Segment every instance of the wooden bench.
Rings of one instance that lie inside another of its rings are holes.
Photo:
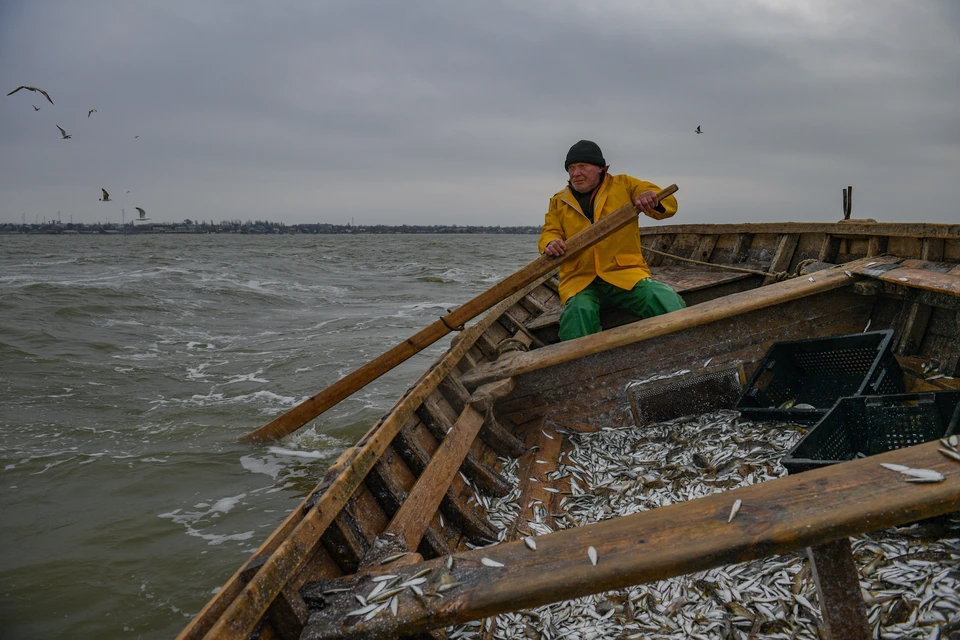
[[[931,442],[603,522],[537,537],[535,551],[516,541],[453,555],[450,568],[445,557],[390,571],[405,579],[429,569],[422,591],[432,591],[445,582],[455,584],[439,598],[416,599],[409,591],[400,595],[396,616],[388,611],[368,621],[344,615],[358,606],[352,592],[370,588],[369,577],[353,576],[314,583],[301,590],[307,601],[323,598],[323,607],[313,612],[301,638],[309,640],[370,637],[394,637],[476,620],[504,612],[529,609],[555,602],[808,548],[828,638],[862,640],[870,637],[855,565],[850,552],[848,537],[954,511],[960,497],[960,464],[937,453],[939,442]],[[939,471],[946,478],[937,484],[914,484],[903,481],[903,475],[880,466],[881,462]],[[735,500],[741,500],[741,508],[730,523],[728,518]],[[598,561],[594,566],[586,553],[590,545],[597,550]]]

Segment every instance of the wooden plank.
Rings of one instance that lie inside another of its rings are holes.
[[[512,488],[509,482],[501,475],[487,465],[482,463],[472,450],[467,455],[460,470],[481,490],[499,498],[507,494]],[[444,439],[449,428],[442,411],[435,401],[428,398],[417,412],[425,427],[438,442]]]
[[[819,253],[818,258],[820,262],[832,264],[836,263],[841,243],[841,238],[828,233],[824,237]]]
[[[857,332],[863,329],[874,305],[875,300],[839,290],[737,316],[628,345],[579,360],[569,365],[540,370],[517,380],[517,388],[508,400],[501,407],[521,422],[539,415],[545,415],[565,422],[583,412],[596,424],[617,409],[625,421],[630,417],[624,385],[637,378],[636,363],[643,362],[643,371],[653,374],[689,369],[710,359],[713,366],[742,362],[750,371],[775,341]],[[609,402],[610,410],[600,407],[597,402]],[[615,421],[611,426],[625,426]],[[874,326],[885,328],[875,321]]]
[[[859,265],[848,270],[856,274],[869,276],[883,282],[905,287],[915,288],[951,296],[960,296],[960,275],[939,272],[930,270],[904,267],[881,272],[870,267]]]
[[[898,355],[911,355],[919,352],[922,340],[926,330],[932,310],[930,306],[922,303],[912,303],[907,306],[907,312],[897,334],[897,341],[894,352]]]
[[[777,243],[777,247],[768,270],[772,274],[779,272],[788,271],[798,244],[800,236],[799,234],[782,234]],[[775,276],[767,276],[763,282],[764,285],[773,283],[777,280]]]
[[[429,464],[391,521],[385,533],[395,534],[397,538],[403,540],[407,549],[415,549],[427,528],[428,522],[423,514],[433,514],[438,508],[466,455],[484,420],[484,416],[468,405],[463,411],[435,453]]]
[[[392,516],[400,509],[415,481],[410,472],[398,457],[388,454],[382,458],[368,475],[366,482],[386,512]],[[424,543],[418,549],[424,556],[435,557],[449,553],[451,542],[455,536],[441,526],[439,514],[428,514],[429,526],[424,537]]]
[[[492,413],[492,405],[490,405],[484,415],[485,419],[480,430],[479,436],[481,440],[499,454],[508,457],[519,457],[526,449],[521,441],[514,436],[510,431],[508,422]],[[471,399],[471,394],[456,376],[448,376],[440,383],[439,388],[454,410],[460,413]],[[512,382],[508,385],[499,387],[500,391],[505,395],[512,387]]]
[[[718,240],[718,236],[714,234],[709,234],[707,235],[703,235],[693,253],[690,257],[697,260],[709,262]]]
[[[646,319],[600,333],[549,346],[526,353],[514,353],[498,361],[479,366],[463,376],[460,381],[468,387],[475,386],[503,378],[520,375],[658,336],[732,317],[754,310],[787,302],[848,285],[854,278],[845,273],[865,263],[867,258],[821,272],[808,278],[797,278],[700,304],[656,317]],[[871,260],[877,264],[896,258]]]
[[[818,593],[821,612],[828,640],[868,640],[872,638],[859,582],[859,574],[853,557],[849,537],[806,548],[807,553]]]
[[[669,234],[658,234],[648,246],[654,250],[668,252],[673,243],[675,235]],[[658,253],[651,252],[650,255],[645,255],[644,257],[649,267],[659,266],[663,261],[664,257]],[[641,254],[644,248],[641,247]]]
[[[423,591],[431,591],[442,582],[457,582],[462,586],[446,591],[443,598],[421,600],[402,594],[397,614],[353,623],[343,615],[357,605],[350,593],[333,594],[324,608],[313,612],[303,635],[304,640],[360,637],[375,630],[382,638],[438,627],[444,627],[509,611],[529,609],[555,602],[784,553],[953,511],[960,499],[960,465],[937,453],[939,442],[930,442],[643,512],[538,537],[535,552],[518,541],[454,555],[451,570],[442,559],[421,563],[416,570],[432,569]],[[903,481],[903,475],[879,466],[881,462],[935,470],[944,475],[943,483],[913,484]],[[591,545],[599,552],[594,566],[586,553]],[[737,515],[730,522],[731,507],[737,499],[742,503]],[[398,573],[403,580],[414,573],[413,567]],[[349,587],[356,579],[340,579],[342,586]],[[494,560],[500,566],[489,566],[480,559]]]
[[[886,252],[887,246],[887,237],[885,236],[871,235],[868,242],[867,257],[873,257],[881,255]]]
[[[753,240],[754,234],[746,232],[740,232],[737,236],[734,246],[731,252],[730,260],[731,264],[735,264],[744,262],[748,256],[749,250]]]
[[[806,223],[798,222],[779,223],[698,224],[664,225],[649,227],[640,227],[641,235],[675,234],[682,233],[713,234],[717,235],[746,233],[755,234],[773,234],[792,233],[809,234],[830,233],[841,236],[926,237],[953,239],[960,238],[960,224],[922,223],[863,223],[853,222],[840,224],[831,222],[827,223],[817,222]]]
[[[476,545],[488,544],[496,539],[496,533],[486,519],[486,513],[478,514],[476,510],[466,504],[453,485],[462,486],[463,482],[457,473],[452,475],[451,484],[441,501],[440,508],[446,519],[454,524]],[[408,425],[395,438],[393,446],[415,474],[422,477],[439,448],[435,446],[430,452],[420,443],[424,441],[417,437],[415,430]]]

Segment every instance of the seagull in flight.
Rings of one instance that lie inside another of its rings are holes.
[[[96,109],[92,109],[88,111],[88,118],[92,115],[90,114],[97,112],[97,110]]]
[[[67,133],[63,128],[58,125],[56,125],[59,130],[60,130],[62,137],[62,139],[68,139],[72,138],[72,135]]]
[[[54,104],[52,100],[47,92],[41,89],[34,87],[21,85],[7,94],[8,96],[13,94],[17,92],[22,89],[24,89],[35,92],[38,92],[45,96],[48,101],[52,104]]]
[[[139,213],[141,219],[145,218],[146,213],[144,209],[140,207],[135,207],[136,209]]]
[[[700,134],[702,133],[701,127],[699,124],[695,130],[695,133]]]
[[[102,188],[101,190],[102,192],[102,197],[99,201],[107,202],[111,201],[110,198],[109,194],[106,190]]]
[[[31,105],[34,109],[35,111],[39,111],[41,109],[35,105]]]

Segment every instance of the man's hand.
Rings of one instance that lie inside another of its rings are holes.
[[[652,191],[646,191],[636,196],[635,205],[639,211],[643,211],[654,210],[659,203],[656,192]]]
[[[554,257],[559,257],[564,255],[566,247],[564,241],[560,239],[554,239],[545,246],[544,254]]]

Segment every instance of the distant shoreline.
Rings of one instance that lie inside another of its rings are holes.
[[[290,225],[271,223],[242,223],[226,222],[217,224],[185,222],[181,223],[146,225],[106,225],[62,224],[24,225],[6,224],[0,225],[0,235],[92,235],[217,234],[286,235],[337,235],[450,234],[487,234],[540,235],[541,226],[471,226],[449,225],[361,225],[302,224]]]

